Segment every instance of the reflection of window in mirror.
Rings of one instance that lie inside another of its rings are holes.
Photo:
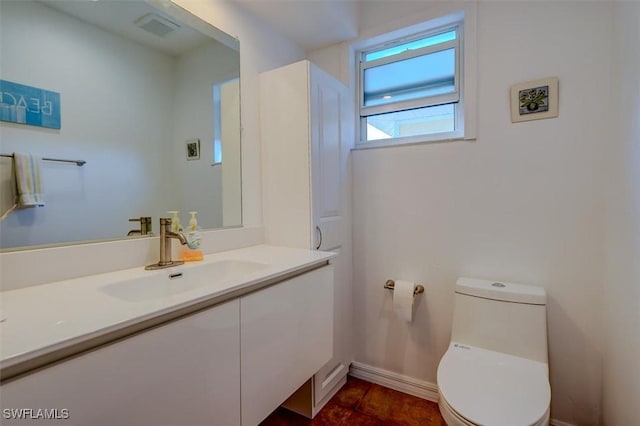
[[[221,125],[222,120],[221,95],[221,87],[224,83],[217,83],[212,86],[213,104],[213,116],[214,130],[213,134],[214,138],[213,143],[213,161],[212,165],[216,165],[221,164],[222,160]]]
[[[229,122],[230,115],[239,115],[239,111],[234,111],[234,108],[238,108],[237,99],[233,99],[233,96],[239,96],[236,88],[235,93],[233,88],[238,86],[239,80],[236,78],[230,80],[219,82],[212,85],[213,113],[214,132],[213,133],[213,152],[212,165],[218,165],[222,163],[224,134],[222,126],[225,125],[228,127],[227,132],[230,130],[234,131],[232,122]],[[231,139],[225,142],[227,145],[235,143]]]

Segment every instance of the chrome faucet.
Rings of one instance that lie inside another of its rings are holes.
[[[187,244],[187,239],[183,233],[179,232],[174,232],[170,230],[172,222],[171,218],[160,218],[160,259],[158,263],[146,266],[145,270],[152,270],[166,268],[183,264],[183,261],[173,261],[171,251],[171,239],[174,238],[179,240],[182,245]]]

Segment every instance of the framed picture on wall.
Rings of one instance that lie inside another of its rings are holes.
[[[517,84],[510,88],[511,119],[512,123],[558,117],[558,78],[553,77]]]
[[[200,140],[198,139],[190,139],[192,140],[188,140],[185,142],[186,148],[186,156],[187,160],[196,160],[200,159]]]

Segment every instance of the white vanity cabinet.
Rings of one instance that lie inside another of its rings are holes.
[[[240,425],[240,301],[236,299],[207,310],[150,330],[3,384],[0,389],[3,410],[24,408],[68,410],[69,420],[10,420],[3,416],[2,425],[53,424],[92,426],[196,425],[236,426]]]
[[[234,299],[179,318],[4,382],[0,387],[2,425],[51,424],[105,426],[187,425],[192,426],[256,426],[291,395],[331,358],[333,351],[333,335],[334,267],[325,262],[282,274],[282,279],[272,276],[240,291]],[[37,410],[44,409],[64,419],[46,421],[41,417],[29,420],[8,418],[6,410],[33,409],[23,414],[29,417],[44,415]]]
[[[314,376],[312,381],[307,384],[312,389],[301,389],[299,398],[287,402],[286,407],[312,418],[345,381],[352,358],[351,341],[352,272],[351,257],[349,149],[353,146],[353,111],[347,89],[343,84],[311,63],[305,60],[260,74],[260,120],[263,161],[263,211],[266,239],[269,244],[308,249],[317,249],[336,252],[337,256],[333,261],[335,272],[333,353],[331,358]]]
[[[281,404],[331,358],[333,353],[333,267],[329,265],[241,298],[241,364],[242,426],[257,425]]]

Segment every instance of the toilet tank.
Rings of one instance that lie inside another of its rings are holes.
[[[534,360],[548,364],[546,314],[546,294],[544,288],[534,286],[460,277],[456,284],[452,333],[452,342],[473,346]]]

